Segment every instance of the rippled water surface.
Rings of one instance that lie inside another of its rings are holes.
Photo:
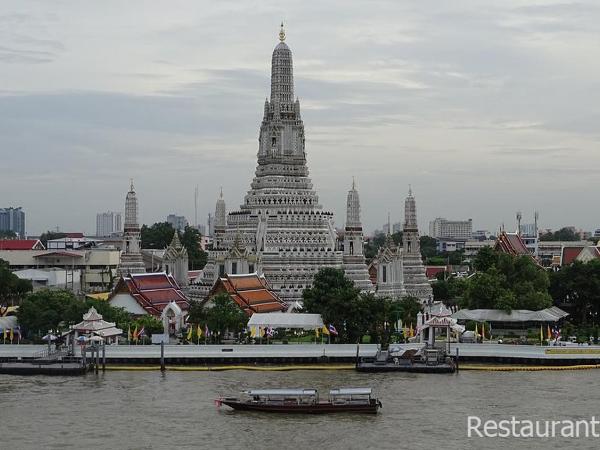
[[[532,439],[466,439],[467,415],[499,419],[515,416],[522,419],[559,419],[600,417],[600,371],[533,372],[464,372],[454,375],[361,374],[352,371],[230,372],[136,372],[114,371],[79,378],[23,377],[0,376],[0,449],[29,449],[40,448],[61,449],[82,448],[113,449],[210,448],[263,449],[414,448],[600,448],[600,440]],[[233,412],[224,407],[219,410],[212,403],[217,395],[231,395],[247,388],[284,387],[317,387],[324,393],[332,386],[372,386],[383,403],[383,408],[377,416],[359,415],[304,416]]]

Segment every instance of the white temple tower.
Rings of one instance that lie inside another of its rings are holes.
[[[370,279],[366,265],[363,250],[363,231],[360,216],[360,202],[359,195],[353,179],[352,188],[348,191],[347,200],[347,207],[346,222],[343,240],[343,268],[346,276],[354,282],[354,285],[362,291],[374,291],[374,287]]]
[[[424,267],[420,250],[420,244],[417,220],[416,203],[410,187],[409,194],[405,201],[405,220],[403,228],[403,254],[404,276],[404,285],[407,295],[413,296],[418,298],[422,301],[426,301],[432,296],[432,288],[426,277],[426,272]]]
[[[227,216],[223,240],[216,238],[215,252],[210,252],[200,291],[210,289],[219,273],[226,269],[223,263],[217,261],[223,257],[220,250],[242,247],[246,248],[248,255],[254,255],[271,287],[287,302],[301,300],[303,290],[311,286],[315,274],[323,267],[342,268],[342,252],[336,249],[337,236],[333,224],[333,213],[323,210],[309,177],[305,149],[304,126],[301,117],[299,100],[294,98],[293,67],[292,54],[285,40],[286,36],[282,26],[279,36],[279,41],[272,54],[271,86],[270,99],[265,101],[263,118],[260,128],[258,143],[257,165],[254,178],[239,210],[230,212]],[[223,224],[223,220],[216,216],[215,235],[219,224]]]
[[[120,275],[126,275],[130,273],[145,273],[145,267],[141,253],[141,239],[140,228],[138,218],[138,203],[132,179],[130,189],[126,196],[125,207],[125,215],[123,237],[123,243],[119,266],[117,272]]]
[[[226,228],[226,205],[223,196],[223,191],[221,187],[220,195],[216,203],[215,209],[214,234],[214,244],[215,248],[221,248],[223,243],[223,239],[225,234]]]

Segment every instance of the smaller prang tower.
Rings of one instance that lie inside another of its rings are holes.
[[[131,180],[130,189],[126,196],[125,207],[125,217],[123,235],[123,243],[117,274],[123,276],[135,273],[145,273],[145,267],[141,253],[141,236],[138,218],[138,200],[134,189],[133,180]]]
[[[405,201],[405,220],[403,228],[403,257],[404,287],[407,295],[416,297],[424,302],[429,300],[432,294],[432,288],[426,277],[426,272],[424,267],[420,250],[420,244],[417,220],[416,203],[410,186],[408,196]]]
[[[214,248],[222,248],[224,235],[226,230],[226,205],[223,196],[223,191],[221,187],[219,198],[216,203],[215,211],[214,228]]]
[[[360,202],[354,179],[353,178],[352,187],[348,192],[347,199],[347,210],[346,221],[343,240],[343,269],[347,277],[351,279],[356,287],[365,292],[370,292],[375,290],[372,282],[371,282],[365,261],[363,250],[363,231],[360,216]]]
[[[172,275],[180,287],[183,289],[187,288],[189,283],[188,270],[188,263],[189,259],[187,250],[180,241],[179,232],[175,230],[171,243],[167,248],[163,257],[163,270],[168,274]]]

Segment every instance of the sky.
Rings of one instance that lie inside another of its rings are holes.
[[[239,207],[254,175],[264,100],[269,94],[271,56],[282,19],[294,60],[295,93],[300,98],[310,173],[324,209],[335,211],[337,227],[344,225],[346,194],[354,176],[360,193],[363,225],[368,232],[381,227],[390,212],[392,222],[401,221],[409,183],[417,200],[419,227],[425,232],[432,218],[473,219],[474,229],[515,228],[515,211],[523,211],[523,223],[532,222],[534,210],[539,211],[541,228],[574,225],[590,231],[600,226],[597,210],[600,154],[600,3],[522,0],[382,1],[325,0],[321,1],[126,1],[105,0],[101,2],[0,0],[0,206],[23,206],[27,215],[27,232],[34,235],[53,228],[94,234],[96,212],[123,209],[130,178],[134,178],[142,223],[164,221],[169,213],[183,214],[194,223],[194,188],[199,186],[198,221],[204,224],[222,186],[228,210]]]

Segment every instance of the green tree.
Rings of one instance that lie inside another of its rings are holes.
[[[185,230],[181,238],[181,242],[188,252],[189,263],[188,264],[190,270],[197,270],[201,269],[206,265],[207,259],[207,253],[202,250],[200,246],[201,234],[196,228],[186,226]]]
[[[593,260],[586,263],[576,261],[570,265],[561,267],[559,271],[552,273],[550,279],[550,292],[555,303],[562,308],[564,308],[571,312],[573,322],[578,326],[588,326],[590,325],[595,327],[600,325],[600,260]]]
[[[343,271],[335,268],[322,268],[317,273],[314,278],[312,287],[304,290],[303,295],[304,310],[309,313],[321,314],[325,323],[334,325],[338,331],[340,340],[354,342],[363,335],[366,330],[363,312],[363,305],[357,302],[360,291],[354,287],[353,282],[345,276]]]
[[[438,254],[437,247],[437,239],[427,236],[420,236],[420,247],[423,258],[430,258],[435,256]]]
[[[142,248],[151,249],[165,249],[170,243],[173,237],[174,229],[168,222],[158,222],[148,227],[147,225],[143,225],[141,229],[141,242]]]
[[[18,320],[20,325],[24,331],[24,335],[30,335],[38,332],[43,335],[50,329],[66,328],[69,325],[81,321],[83,313],[86,311],[84,302],[76,298],[71,291],[63,290],[53,290],[45,289],[34,292],[28,295],[22,302],[17,313]]]
[[[473,265],[475,270],[480,271],[485,271],[489,269],[496,264],[498,257],[498,253],[491,247],[486,246],[480,249],[477,254],[474,260]]]
[[[0,233],[0,239],[16,239],[17,237],[17,233],[11,230],[1,230]]]
[[[571,227],[564,227],[559,230],[554,232],[550,232],[540,235],[540,241],[579,241],[580,237],[578,233]]]
[[[241,332],[246,325],[249,318],[244,312],[231,298],[227,293],[221,293],[214,296],[210,301],[210,306],[202,306],[199,302],[194,302],[191,306],[188,318],[188,323],[195,324],[207,325],[211,332],[219,331],[219,339],[223,336],[226,331],[233,332]]]
[[[466,291],[461,305],[473,309],[479,308],[502,309],[508,311],[515,309],[522,309],[539,310],[551,306],[552,300],[548,292],[549,280],[547,272],[537,265],[533,259],[527,255],[516,256],[498,252],[488,247],[485,247],[479,251],[473,263],[478,272],[468,280]]]
[[[41,235],[39,239],[44,246],[45,247],[47,247],[47,244],[48,240],[61,239],[67,236],[67,234],[66,233],[50,231],[47,231]]]
[[[4,260],[0,259],[0,305],[13,305],[18,304],[25,295],[32,290],[32,283],[28,280],[23,280],[10,271],[8,262]]]

